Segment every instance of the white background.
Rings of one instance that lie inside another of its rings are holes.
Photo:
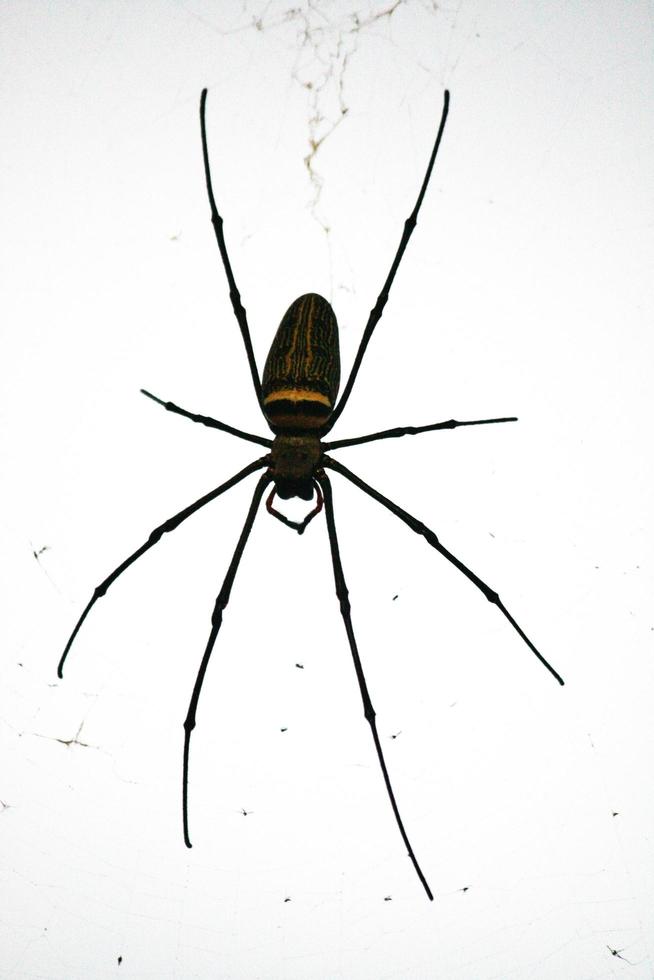
[[[3,219],[2,552],[1,977],[64,980],[113,977],[407,980],[589,980],[654,977],[652,731],[651,325],[652,5],[642,2],[401,2],[21,2],[2,8]],[[334,475],[336,514],[355,627],[400,808],[436,900],[430,905],[408,861],[385,794],[339,614],[322,516],[300,537],[262,513],[255,523],[202,694],[191,758],[191,852],[180,834],[182,722],[209,628],[209,617],[248,506],[254,478],[192,518],[128,571],[92,611],[58,683],[54,670],[67,637],[93,589],[158,524],[258,456],[258,448],[171,415],[141,396],[138,388],[264,435],[211,226],[201,167],[198,103],[204,85],[215,188],[260,367],[285,307],[302,292],[319,291],[335,306],[346,371],[418,191],[448,86],[453,94],[450,120],[419,222],[335,439],[402,424],[517,414],[519,424],[462,429],[341,450],[342,461],[433,528],[449,548],[489,582],[567,682],[560,689],[496,610],[447,562],[381,507]]]

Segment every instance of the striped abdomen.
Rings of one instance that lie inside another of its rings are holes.
[[[273,341],[264,369],[262,381],[263,409],[273,431],[287,431],[317,429],[326,421],[333,410],[339,386],[340,364],[337,320],[330,305],[321,295],[310,293],[300,297],[292,303],[283,318]]]

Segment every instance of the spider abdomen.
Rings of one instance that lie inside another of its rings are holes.
[[[262,394],[263,410],[270,425],[274,432],[293,432],[319,429],[330,416],[335,404],[340,378],[340,364],[337,320],[330,305],[320,294],[308,293],[295,300],[284,315],[273,341],[264,369],[262,381]]]

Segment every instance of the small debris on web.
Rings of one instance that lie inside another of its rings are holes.
[[[79,740],[79,736],[82,730],[85,721],[82,721],[75,735],[69,739],[55,738],[57,737],[43,735],[39,733],[33,733],[38,737],[58,742],[68,748],[73,745],[77,745],[81,747],[87,747],[96,748],[98,747],[83,742]]]
[[[630,965],[636,965],[621,955],[625,948],[618,950],[619,949],[614,949],[607,944],[607,948],[610,952],[612,956],[616,957],[622,960]]]

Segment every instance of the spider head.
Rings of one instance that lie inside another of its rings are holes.
[[[273,442],[271,453],[271,469],[277,493],[280,498],[287,499],[296,496],[309,501],[313,496],[313,479],[322,454],[319,437],[313,433],[302,435],[277,435]]]

